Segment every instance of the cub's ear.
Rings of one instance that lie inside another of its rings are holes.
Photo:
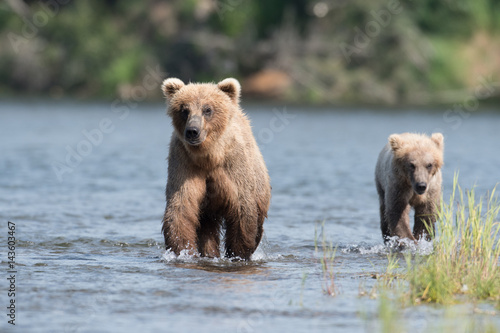
[[[388,141],[391,147],[392,151],[394,151],[394,152],[402,148],[403,144],[403,141],[399,134],[392,134],[391,136],[390,134]]]
[[[241,89],[240,83],[235,79],[233,78],[227,78],[217,84],[218,88],[222,91],[227,94],[234,103],[238,103],[239,101]]]
[[[431,139],[439,148],[443,149],[444,142],[444,138],[442,134],[440,133],[433,133],[431,137]]]
[[[186,85],[179,79],[175,78],[170,78],[163,81],[161,88],[165,97],[170,98],[168,99],[172,98],[175,93],[183,87]]]

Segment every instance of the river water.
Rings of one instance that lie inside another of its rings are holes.
[[[500,112],[480,112],[451,114],[445,109],[432,111],[402,110],[338,109],[251,105],[245,106],[272,179],[272,200],[263,240],[251,262],[233,262],[223,259],[176,258],[165,252],[160,228],[165,202],[164,194],[167,172],[168,141],[172,130],[162,104],[137,105],[118,108],[111,103],[52,102],[29,100],[0,103],[0,234],[2,273],[0,331],[5,332],[284,332],[327,331],[362,332],[383,331],[383,323],[379,317],[380,300],[360,296],[360,290],[370,290],[375,282],[371,275],[385,271],[388,251],[383,244],[379,227],[378,202],[373,177],[377,156],[390,134],[408,131],[430,133],[441,130],[445,137],[444,196],[449,196],[454,173],[459,170],[460,184],[466,188],[476,187],[478,194],[486,193],[500,181]],[[465,320],[474,320],[480,332],[483,321],[491,320],[499,327],[498,317],[473,315],[471,306],[463,305],[451,309],[435,306],[421,306],[402,309],[401,324],[411,332],[424,332],[442,327],[453,332],[466,331]],[[336,247],[335,270],[336,298],[323,293],[324,280],[318,255],[315,251],[315,229],[320,230],[323,222],[325,239]],[[15,328],[7,322],[9,278],[7,253],[8,221],[15,223]]]

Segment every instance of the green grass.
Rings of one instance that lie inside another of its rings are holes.
[[[409,285],[408,297],[412,303],[431,302],[446,304],[450,304],[466,300],[476,301],[481,300],[490,300],[498,302],[500,298],[500,269],[499,262],[500,254],[499,223],[497,219],[500,210],[500,206],[496,198],[494,188],[489,196],[477,199],[474,190],[464,192],[458,184],[458,177],[455,175],[453,191],[448,204],[442,202],[438,215],[436,226],[437,234],[433,244],[433,253],[428,256],[405,254],[407,266],[404,276]]]
[[[324,220],[321,225],[321,241],[319,240],[318,229],[316,225],[315,230],[315,237],[314,239],[316,256],[320,256],[320,262],[322,270],[323,279],[323,283],[322,287],[324,293],[331,296],[335,296],[339,293],[335,283],[335,279],[334,262],[337,249],[336,247],[334,248],[332,242],[327,242],[324,230]],[[321,256],[318,254],[320,253],[319,249],[321,246]]]

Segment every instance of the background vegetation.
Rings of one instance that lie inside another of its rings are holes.
[[[310,103],[430,104],[462,101],[466,95],[498,102],[500,83],[500,0],[401,0],[348,1],[344,0],[208,0],[136,1],[6,0],[0,4],[0,91],[3,95],[30,94],[59,98],[67,95],[82,98],[130,98],[133,87],[141,85],[150,68],[187,81],[217,81],[230,75],[242,80],[247,97],[278,99],[291,102]],[[478,97],[473,94],[488,81],[495,89]],[[161,98],[158,90],[148,98]]]

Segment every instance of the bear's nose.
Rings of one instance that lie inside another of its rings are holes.
[[[185,136],[187,140],[194,140],[199,138],[200,133],[200,129],[196,127],[187,127],[185,131]]]
[[[425,191],[427,187],[427,184],[424,182],[420,182],[416,184],[416,190],[418,194],[423,194]]]

